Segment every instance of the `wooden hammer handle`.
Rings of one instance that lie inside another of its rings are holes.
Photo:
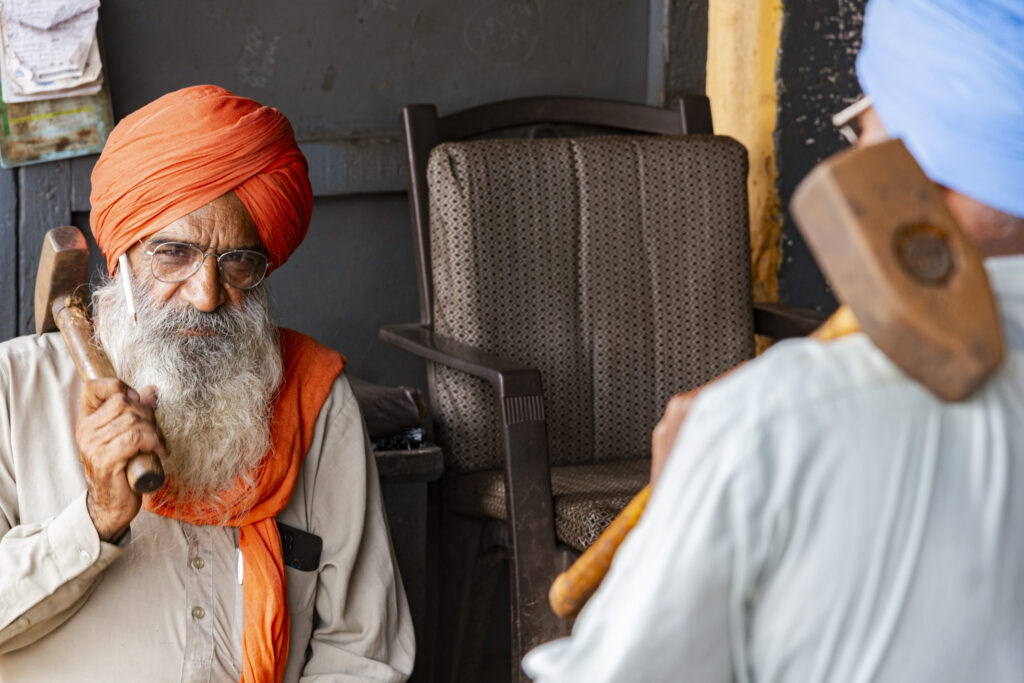
[[[94,343],[90,321],[84,303],[79,297],[67,296],[54,301],[52,307],[54,319],[64,339],[81,377],[85,380],[117,377],[113,367],[104,351]],[[152,452],[141,452],[130,459],[126,467],[126,474],[129,484],[134,491],[140,494],[154,491],[163,485],[165,476],[160,459]]]
[[[600,585],[608,571],[614,556],[622,542],[639,520],[651,495],[651,486],[647,484],[630,502],[586,551],[564,572],[557,577],[549,591],[549,603],[556,615],[566,619],[575,617]],[[859,325],[849,308],[842,306],[810,336],[824,343],[860,330]]]
[[[553,583],[549,591],[549,602],[553,611],[561,618],[571,618],[577,615],[587,601],[600,585],[608,571],[613,557],[619,546],[638,521],[645,508],[651,493],[651,486],[649,483],[636,495],[584,553],[564,572],[559,575]]]

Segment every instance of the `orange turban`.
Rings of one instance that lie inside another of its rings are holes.
[[[136,243],[233,189],[252,217],[272,268],[282,265],[303,239],[308,228],[312,205],[307,162],[297,145],[289,121],[276,110],[212,85],[199,85],[169,93],[125,117],[111,133],[92,174],[90,223],[94,236],[107,261],[109,274],[114,274],[118,257]]]

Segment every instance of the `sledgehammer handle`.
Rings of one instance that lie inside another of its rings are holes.
[[[600,585],[609,570],[614,555],[628,533],[635,527],[649,500],[652,486],[648,484],[637,494],[587,550],[564,572],[558,576],[549,591],[549,602],[552,609],[559,618],[567,619],[575,617]]]
[[[85,380],[117,377],[113,367],[104,351],[93,342],[90,322],[84,304],[80,298],[74,296],[58,297],[52,304],[53,318],[60,330],[81,377]],[[147,452],[134,455],[127,464],[126,474],[130,487],[139,494],[152,492],[164,485],[165,475],[160,460],[154,453]]]

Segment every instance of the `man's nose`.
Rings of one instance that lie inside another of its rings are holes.
[[[199,310],[203,312],[212,312],[225,303],[227,298],[223,283],[220,278],[216,257],[212,255],[204,259],[200,268],[190,277],[185,282],[181,291],[181,296]]]

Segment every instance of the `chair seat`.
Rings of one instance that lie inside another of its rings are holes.
[[[634,496],[650,481],[650,460],[643,459],[586,465],[556,466],[551,468],[551,481],[554,504],[556,535],[558,540],[581,551],[587,548]],[[453,477],[445,493],[452,511],[460,514],[506,520],[507,514],[505,479],[502,470],[491,470]]]

